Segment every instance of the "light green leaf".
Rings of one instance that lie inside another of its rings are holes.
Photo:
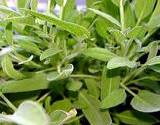
[[[11,93],[24,92],[38,90],[45,89],[49,88],[49,84],[46,78],[46,75],[42,74],[35,74],[37,75],[32,75],[32,77],[30,78],[25,79],[21,80],[13,80],[9,81],[1,82],[0,87],[0,91],[1,89],[2,93]]]
[[[101,84],[101,100],[102,100],[108,96],[115,90],[119,88],[120,81],[120,77],[116,74],[119,72],[115,70],[111,71],[113,70],[107,70],[105,66],[102,73]]]
[[[73,80],[72,80],[68,82],[66,86],[67,89],[71,91],[77,91],[82,87],[83,83],[79,81]]]
[[[97,59],[101,61],[107,61],[113,58],[114,57],[116,57],[116,55],[108,50],[104,48],[100,48],[96,47],[94,48],[89,48],[87,49],[82,53],[86,56],[91,57],[95,59]]]
[[[160,64],[160,56],[155,56],[157,57],[154,57],[147,61],[145,65],[148,66],[146,65],[151,66],[155,65]]]
[[[73,13],[72,13],[76,4],[76,1],[74,0],[67,0],[63,10],[63,19],[66,20],[71,16],[72,16]]]
[[[142,19],[141,20],[148,16],[149,16],[149,14],[153,11],[155,3],[156,3],[156,0],[144,0],[146,1],[142,0],[136,0],[135,7],[135,13],[138,19]]]
[[[5,32],[6,39],[9,44],[12,44],[13,33],[12,32],[12,24],[13,23],[9,22],[6,27]]]
[[[29,0],[16,0],[17,6],[17,8],[21,9],[19,8],[25,8]]]
[[[66,112],[62,110],[57,110],[51,113],[50,116],[52,120],[51,123],[51,125],[61,125],[65,124],[66,121],[76,116],[77,112],[75,109],[73,109],[68,112]]]
[[[95,9],[89,8],[88,7],[89,10],[102,17],[108,20],[119,27],[121,27],[120,22],[116,19],[110,15],[108,14]]]
[[[149,60],[155,57],[156,57],[157,54],[159,49],[158,44],[158,42],[154,41],[156,42],[152,42],[150,43],[148,49],[149,47],[149,54],[147,60]]]
[[[20,47],[21,48],[22,48],[28,52],[32,53],[36,55],[40,55],[41,54],[41,50],[39,49],[38,45],[35,44],[35,43],[28,41],[15,41]]]
[[[26,101],[22,103],[18,108],[16,112],[12,115],[6,115],[0,114],[0,118],[2,121],[11,122],[18,124],[25,125],[49,125],[49,123],[50,121],[48,116],[42,107],[42,106],[35,102],[31,101]]]
[[[104,100],[102,100],[100,108],[101,107],[103,109],[107,109],[113,107],[114,107],[124,102],[126,98],[126,95],[125,90],[121,89],[117,89],[113,91],[109,94],[109,95],[104,98]]]
[[[37,11],[38,4],[38,0],[31,0],[30,6],[31,4],[31,10],[36,11]]]
[[[53,11],[53,7],[54,8],[56,4],[55,0],[48,0],[47,12],[50,13],[54,12]]]
[[[74,34],[75,35],[79,37],[86,38],[88,38],[90,34],[90,33],[86,28],[81,26],[77,24],[72,23],[60,20],[61,19],[51,16],[49,16],[39,13],[29,10],[25,9],[21,9],[24,11],[42,20],[47,21],[52,24],[57,26],[62,29]]]
[[[67,78],[70,76],[74,69],[73,65],[71,64],[69,64],[65,67],[64,67],[60,73],[56,72],[52,72],[47,75],[47,80],[50,81],[59,80]]]
[[[99,93],[99,88],[97,87],[99,87],[96,80],[92,79],[85,79],[85,83],[87,87],[89,94],[90,94],[96,98],[98,99],[99,97],[100,91]]]
[[[18,12],[13,10],[8,7],[1,5],[0,6],[0,13],[7,14],[8,15],[12,14],[18,16],[16,15],[20,15]]]
[[[57,110],[63,110],[67,112],[70,110],[71,110],[72,106],[72,104],[69,99],[62,99],[64,100],[59,100],[54,102],[51,106],[51,112],[53,112]]]
[[[143,38],[146,32],[145,28],[141,26],[137,26],[135,27],[128,32],[126,36],[131,39],[132,39],[141,38],[139,39]]]
[[[40,59],[41,61],[45,59],[53,56],[61,52],[62,52],[62,50],[54,48],[51,48],[46,50],[40,55]]]
[[[144,112],[155,112],[160,111],[160,104],[159,106],[160,102],[160,95],[150,92],[146,90],[143,90],[139,92],[138,95],[137,95],[132,99],[131,104],[133,108],[139,111]]]
[[[115,115],[120,119],[121,123],[122,122],[129,125],[152,125],[158,122],[158,120],[154,117],[152,115],[139,112],[135,111],[131,111],[127,110],[127,111],[122,112],[118,114]]]
[[[23,74],[18,71],[15,70],[13,65],[12,62],[11,58],[7,55],[5,55],[2,60],[1,65],[3,70],[10,78],[17,79],[21,79],[25,76]]]
[[[129,1],[126,1],[126,4],[124,9],[124,13],[125,21],[124,20],[125,24],[126,29],[127,28],[131,27],[131,28],[135,26],[136,24],[136,19],[133,8]]]
[[[160,26],[159,22],[160,18],[160,1],[158,0],[154,11],[148,23],[148,26],[152,28],[155,28]]]
[[[82,108],[82,110],[83,112],[88,121],[89,121],[90,125],[111,125],[112,121],[108,112],[106,111],[102,112],[104,111],[99,110],[100,102],[95,98],[89,95],[88,95],[84,92],[80,92],[79,97],[80,104],[84,105],[86,107]]]
[[[113,69],[121,67],[135,68],[137,66],[136,62],[130,61],[128,58],[124,57],[116,57],[114,58],[113,58],[108,62],[107,67],[109,69]]]

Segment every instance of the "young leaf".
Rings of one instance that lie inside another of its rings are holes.
[[[55,48],[51,48],[46,50],[40,55],[40,59],[41,61],[47,58],[55,55],[63,51]]]
[[[139,111],[144,112],[155,112],[160,111],[160,104],[159,106],[160,100],[160,95],[150,92],[146,90],[143,90],[139,92],[138,95],[137,95],[132,99],[131,104],[133,108]]]
[[[88,7],[89,10],[102,17],[108,20],[119,27],[121,27],[120,22],[116,19],[110,15],[108,14],[95,9],[89,8]]]
[[[135,13],[139,21],[143,20],[145,17],[146,17],[153,11],[155,3],[156,3],[156,0],[144,0],[146,1],[142,0],[136,0],[135,7]]]
[[[49,125],[50,120],[48,116],[42,107],[42,106],[35,102],[31,101],[26,101],[22,103],[18,108],[16,112],[12,115],[6,115],[0,114],[0,117],[1,121],[12,122],[17,124],[26,125]]]
[[[116,55],[108,50],[107,49],[95,47],[96,48],[90,48],[86,49],[83,53],[85,56],[91,57],[95,59],[97,59],[101,61],[107,61],[113,58],[114,57],[116,57]]]
[[[75,35],[82,38],[88,38],[90,34],[90,33],[86,28],[81,26],[77,24],[72,23],[60,20],[61,19],[51,16],[53,17],[45,15],[40,13],[25,9],[21,9],[24,11],[42,20],[44,20],[48,22],[61,28],[62,29],[74,34]]]
[[[12,62],[11,58],[7,55],[5,55],[2,60],[1,65],[4,72],[11,78],[16,79],[20,79],[24,78],[24,75],[18,71],[15,70],[13,65]]]
[[[105,100],[102,100],[100,108],[101,107],[103,109],[107,109],[113,107],[114,107],[124,102],[126,98],[126,95],[125,90],[121,89],[117,89],[113,91],[108,95],[108,96],[103,99]]]
[[[121,67],[124,67],[133,68],[137,66],[136,62],[130,61],[128,58],[124,57],[117,57],[113,58],[108,62],[107,67],[109,69],[113,69]]]
[[[46,75],[42,74],[37,74],[35,75],[34,75],[30,78],[25,79],[21,80],[10,80],[12,81],[1,82],[0,87],[1,92],[4,93],[13,93],[22,92],[33,91],[38,90],[45,89],[49,88],[49,84],[46,78]]]
[[[83,112],[88,121],[89,121],[90,125],[111,125],[112,122],[109,114],[106,110],[105,112],[99,110],[100,102],[95,98],[89,95],[88,95],[84,92],[80,92],[79,97],[80,104],[84,105],[86,107],[82,108],[82,110]]]
[[[152,125],[158,122],[158,120],[154,117],[152,115],[139,112],[135,111],[131,111],[127,110],[127,111],[122,112],[118,114],[115,115],[120,119],[121,123],[122,122],[129,125],[149,125],[153,124]]]
[[[39,0],[31,0],[30,6],[31,4],[31,10],[36,11],[37,11],[38,1]]]
[[[102,73],[101,84],[101,100],[102,100],[108,96],[115,90],[119,88],[120,78],[116,73],[114,73],[118,71],[108,71],[105,66]]]

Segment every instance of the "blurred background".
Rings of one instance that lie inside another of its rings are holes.
[[[45,10],[47,6],[47,1],[49,0],[38,0],[39,4],[38,2],[38,9],[41,11],[45,11]],[[86,5],[85,0],[76,0],[77,5],[77,9],[79,10],[83,10],[81,9],[85,8],[85,3]],[[16,0],[7,0],[7,2],[8,6],[14,9],[16,4]],[[56,7],[57,10],[59,10],[59,7]],[[0,0],[1,1],[3,0]]]

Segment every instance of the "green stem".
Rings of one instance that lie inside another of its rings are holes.
[[[124,12],[123,0],[120,0],[120,11],[121,25],[121,30],[124,31],[125,29],[125,25]]]
[[[2,92],[0,92],[0,96],[7,104],[13,111],[16,111],[17,108],[4,96]]]
[[[75,78],[86,78],[99,79],[99,77],[94,76],[90,75],[80,74],[74,74],[70,75],[70,77]]]
[[[133,92],[126,86],[122,83],[120,83],[120,86],[123,88],[129,93],[133,96],[135,97],[137,95]]]

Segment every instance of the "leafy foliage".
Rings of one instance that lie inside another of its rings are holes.
[[[38,0],[17,0],[17,5],[16,10],[10,9],[7,5],[6,1],[2,0],[0,7],[0,98],[0,123],[3,125],[9,124],[34,125],[89,125],[118,125],[122,124],[141,125],[146,125],[159,124],[160,98],[160,87],[159,83],[160,79],[160,58],[159,54],[160,44],[158,35],[160,26],[159,20],[160,18],[160,0],[86,0],[87,6],[85,12],[76,10],[76,0],[48,0],[47,10],[42,13],[37,10]],[[60,12],[57,13],[53,11],[56,5],[60,6]]]

